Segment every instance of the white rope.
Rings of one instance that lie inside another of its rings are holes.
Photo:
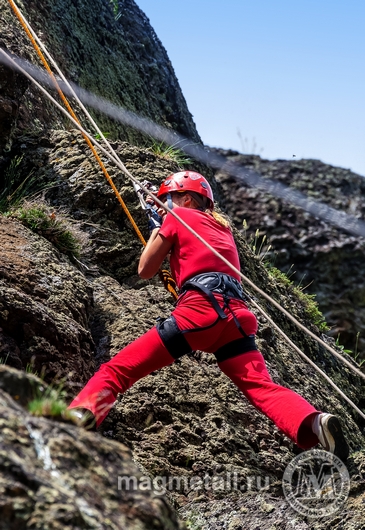
[[[174,217],[193,235],[212,252],[215,256],[219,258],[255,290],[286,315],[290,320],[307,333],[315,340],[323,346],[334,355],[341,360],[353,371],[362,378],[365,379],[365,374],[355,367],[346,359],[323,341],[299,322],[274,300],[260,289],[240,271],[210,245],[194,230],[172,210],[166,206],[134,177],[116,157],[99,144],[83,127],[72,118],[69,114],[39,83],[0,48],[0,52],[6,59],[7,63],[19,71],[24,75],[56,105],[62,113],[66,115],[79,130],[84,134],[111,160],[136,184],[148,195],[152,197],[156,203],[167,211]],[[331,385],[365,420],[365,415],[333,382],[324,372],[304,354],[266,314],[254,300],[250,300],[258,309],[298,353],[312,365]]]
[[[100,136],[103,141],[107,146],[109,150],[112,154],[119,162],[123,168],[123,171],[126,172],[127,170],[123,163],[102,132],[99,127],[86,108],[76,93],[72,86],[64,75],[60,68],[36,33],[31,26],[27,19],[16,4],[14,0],[13,1],[30,32],[37,43],[54,67],[65,84],[68,88],[72,96],[78,104],[85,114],[88,119],[91,123],[96,131]]]
[[[326,380],[346,401],[357,411],[359,415],[365,419],[365,414],[353,403],[351,399],[347,397],[337,385],[332,381],[328,375],[324,372],[309,358],[301,351],[281,329],[271,318],[260,308],[258,306],[255,302],[251,300],[257,308],[258,307],[261,313],[270,323],[284,338],[291,347],[304,359],[322,375]]]
[[[227,161],[227,158],[214,152],[211,152],[201,145],[188,139],[177,132],[157,124],[128,110],[83,89],[75,84],[70,82],[76,92],[83,103],[108,116],[113,120],[124,124],[144,134],[159,140],[168,145],[175,145],[179,144],[179,148],[192,158],[212,168],[227,172],[233,177],[247,186],[266,192],[298,207],[308,212],[313,216],[322,219],[325,223],[329,223],[341,230],[365,239],[365,222],[343,211],[337,210],[308,196],[286,185],[279,181],[264,177],[258,172],[231,161]],[[16,62],[32,75],[36,79],[53,90],[55,85],[49,78],[45,78],[42,70],[23,59],[17,57]],[[67,95],[72,95],[66,84],[62,89]],[[4,62],[4,58],[0,56],[0,62]],[[65,84],[60,80],[61,85]]]

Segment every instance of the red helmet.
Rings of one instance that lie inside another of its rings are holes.
[[[193,171],[184,171],[170,175],[162,184],[157,194],[158,198],[168,193],[174,192],[191,191],[199,194],[208,199],[210,208],[213,208],[214,204],[214,199],[211,187],[205,177],[198,173]]]

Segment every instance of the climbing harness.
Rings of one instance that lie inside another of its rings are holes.
[[[177,324],[175,317],[172,314],[168,317],[158,322],[156,326],[157,331],[164,345],[170,354],[175,360],[181,357],[186,354],[191,354],[193,351],[186,339],[184,335],[186,331],[180,330]]]
[[[319,337],[309,330],[269,296],[244,275],[210,245],[178,215],[174,211],[167,207],[136,179],[126,169],[115,154],[109,152],[104,148],[52,97],[37,81],[8,55],[4,51],[0,49],[0,54],[4,56],[7,64],[19,71],[29,79],[63,113],[67,116],[74,125],[96,146],[114,162],[116,166],[120,169],[136,184],[140,186],[146,194],[153,198],[156,203],[167,211],[172,215],[204,245],[217,257],[225,263],[249,285],[264,298],[270,301],[272,305],[285,314],[287,318],[291,321],[339,359],[361,378],[365,380],[365,374],[356,367]],[[251,297],[251,302],[261,313],[267,320],[285,339],[289,345],[319,373],[324,377],[329,384],[342,396],[361,417],[365,419],[365,415],[338,387],[322,370],[297,347],[263,310]]]
[[[208,297],[219,317],[223,319],[227,319],[227,315],[223,312],[225,307],[229,308],[229,301],[232,299],[238,299],[247,302],[248,298],[245,294],[240,283],[233,277],[227,274],[216,272],[197,274],[185,282],[181,288],[180,292],[183,293],[189,290],[200,290]],[[224,304],[223,308],[221,308],[213,294],[214,293],[219,294],[223,296]],[[241,333],[245,335],[241,327],[235,318],[235,322]]]
[[[203,327],[184,330],[179,329],[174,316],[172,315],[157,324],[157,330],[166,348],[172,356],[176,359],[187,353],[193,352],[185,337],[187,333],[205,330],[215,325],[219,319],[228,319],[227,315],[223,309],[228,309],[231,314],[238,329],[242,336],[242,338],[232,341],[226,344],[214,353],[218,363],[230,357],[250,351],[257,350],[254,335],[247,335],[243,329],[230,304],[231,299],[239,300],[245,303],[247,301],[247,297],[238,281],[230,275],[216,272],[210,273],[203,273],[193,277],[184,283],[180,290],[180,297],[190,290],[194,290],[201,291],[209,300],[217,315],[217,320],[204,329]],[[218,301],[213,294],[222,296],[223,302],[223,307],[220,306]]]
[[[231,299],[237,299],[246,303],[248,301],[248,297],[244,292],[240,283],[234,278],[227,274],[214,272],[197,275],[188,280],[181,288],[181,293],[194,289],[202,291],[209,299],[213,307],[221,319],[226,319],[227,317],[224,311],[225,307],[229,310],[240,333],[245,337],[247,336],[242,327],[234,312],[229,305]],[[223,296],[224,306],[221,308],[213,293],[219,294]]]

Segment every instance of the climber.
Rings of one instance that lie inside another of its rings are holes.
[[[177,304],[171,315],[123,349],[100,368],[70,405],[69,409],[75,409],[82,422],[89,423],[94,420],[97,426],[102,422],[115,402],[118,393],[123,393],[138,380],[156,370],[173,363],[178,358],[195,350],[201,350],[214,354],[220,368],[233,382],[253,405],[275,423],[277,427],[302,449],[308,449],[320,443],[326,450],[346,461],[349,450],[337,417],[331,414],[319,412],[303,398],[293,391],[273,382],[267,370],[263,356],[257,349],[255,342],[257,327],[256,317],[248,310],[238,275],[190,233],[188,229],[173,216],[160,207],[157,212],[160,217],[158,223],[154,222],[149,240],[140,258],[138,270],[140,277],[148,279],[156,274],[165,258],[170,254],[171,270],[180,291]],[[228,221],[214,210],[213,195],[210,185],[202,175],[191,170],[170,175],[159,188],[157,197],[176,213],[204,239],[239,270],[239,257]]]

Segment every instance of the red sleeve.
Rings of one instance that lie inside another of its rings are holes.
[[[167,240],[173,244],[176,243],[178,235],[178,228],[177,224],[179,224],[177,220],[169,213],[168,212],[160,230],[159,234],[160,234],[166,238]]]

